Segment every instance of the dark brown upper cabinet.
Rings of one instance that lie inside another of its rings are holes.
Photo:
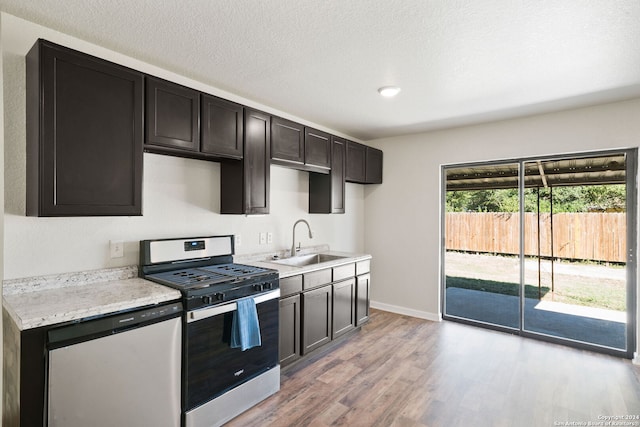
[[[382,184],[383,155],[383,151],[370,147],[366,147],[366,162],[365,183],[370,184]]]
[[[305,127],[305,136],[304,140],[305,150],[305,164],[308,166],[329,170],[331,167],[331,135],[327,133],[311,128]]]
[[[199,129],[200,117],[200,93],[195,90],[164,80],[149,76],[146,80],[146,147],[155,146],[196,152],[200,150],[200,133]]]
[[[243,106],[229,101],[206,94],[201,94],[201,153],[222,157],[234,158],[239,159],[243,157],[243,134],[244,130],[243,119]]]
[[[39,39],[26,56],[27,156],[27,215],[42,216],[124,216],[142,215],[142,169],[144,133],[144,78],[143,74],[122,66]]]
[[[346,167],[345,178],[347,182],[366,184],[377,184],[382,183],[382,174],[383,152],[372,147],[350,141],[348,141],[346,147]]]
[[[305,160],[304,126],[302,125],[273,115],[271,123],[271,156],[273,163],[279,164],[290,165],[297,167],[304,164]]]
[[[309,213],[345,213],[345,167],[346,141],[336,137],[332,137],[332,166],[330,174],[309,173]]]
[[[244,112],[244,154],[242,160],[221,162],[221,214],[269,214],[270,178],[271,118],[268,114],[245,107]]]
[[[271,135],[272,152],[271,150],[272,163],[281,165],[300,170],[316,172],[328,174],[331,167],[331,135],[321,131],[306,127],[296,122],[272,116]]]
[[[362,183],[365,181],[366,165],[366,146],[348,140],[346,147],[346,172],[345,179],[349,182]]]

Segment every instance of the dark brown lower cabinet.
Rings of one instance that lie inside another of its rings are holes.
[[[356,316],[356,326],[359,326],[367,322],[369,319],[370,283],[370,274],[365,274],[356,277],[356,302],[355,306]]]
[[[283,367],[301,359],[333,340],[345,338],[369,320],[370,261],[368,259],[354,263],[341,264],[333,267],[313,271],[280,279],[281,298],[280,303],[280,363]]]
[[[300,295],[295,295],[290,297],[284,298],[279,301],[280,307],[279,321],[280,326],[279,333],[279,359],[281,366],[285,366],[300,358]]]
[[[339,282],[333,284],[333,315],[332,338],[334,339],[354,329],[355,329],[355,311],[356,289],[356,281],[354,277],[350,279]]]
[[[2,426],[8,427],[31,426],[42,426],[45,418],[46,403],[45,399],[46,393],[46,364],[47,356],[46,343],[48,326],[20,331],[5,308],[3,308],[3,323],[4,371],[3,380],[4,398]]]
[[[332,337],[332,284],[302,293],[302,326],[303,330],[302,339],[302,355],[306,354],[319,347],[331,341]]]

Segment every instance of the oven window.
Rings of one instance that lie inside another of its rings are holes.
[[[262,346],[242,351],[238,348],[231,348],[229,342],[233,312],[223,314],[187,324],[186,361],[185,367],[186,393],[186,410],[192,409],[218,396],[228,390],[248,380],[277,365],[278,357],[279,304],[277,298],[256,305],[260,327]]]

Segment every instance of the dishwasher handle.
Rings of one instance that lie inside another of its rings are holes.
[[[181,302],[175,302],[135,311],[97,318],[85,319],[73,324],[52,329],[47,332],[47,345],[49,349],[57,348],[100,337],[114,334],[139,327],[182,316],[183,307]]]

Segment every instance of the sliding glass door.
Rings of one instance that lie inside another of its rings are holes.
[[[553,156],[505,162],[443,166],[443,312],[445,319],[463,321],[518,333],[525,335],[630,357],[634,346],[635,322],[636,266],[632,251],[636,244],[636,150],[566,156]]]
[[[613,153],[608,155],[533,160],[524,162],[525,184],[525,283],[535,286],[541,291],[524,300],[523,331],[621,350],[627,349],[627,318],[628,312],[627,289],[627,157],[625,153]]]
[[[520,329],[519,218],[519,194],[518,163],[490,164],[447,169],[447,182],[450,186],[446,192],[445,209],[445,263],[446,269],[444,290],[446,303],[445,313],[450,316],[503,327]]]

